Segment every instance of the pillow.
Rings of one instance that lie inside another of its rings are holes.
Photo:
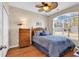
[[[49,35],[50,33],[48,31],[44,31],[45,34]]]
[[[40,36],[46,36],[48,34],[46,34],[42,32],[41,31]]]
[[[47,31],[42,31],[40,34],[40,36],[44,36],[49,35],[51,34]]]
[[[43,31],[36,31],[35,36],[40,36],[40,33]]]

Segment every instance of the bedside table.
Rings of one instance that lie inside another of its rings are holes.
[[[79,57],[79,46],[76,46],[74,50],[74,55],[77,57]]]

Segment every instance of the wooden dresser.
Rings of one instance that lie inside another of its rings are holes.
[[[19,47],[25,47],[30,46],[30,29],[19,29]]]

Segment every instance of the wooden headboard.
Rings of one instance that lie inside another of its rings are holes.
[[[41,31],[45,29],[40,27],[39,27],[37,28],[32,28],[32,37],[37,31]]]

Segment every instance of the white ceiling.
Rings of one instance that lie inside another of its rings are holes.
[[[78,2],[58,2],[58,7],[49,12],[38,12],[38,8],[37,8],[34,6],[40,3],[41,2],[10,2],[9,5],[20,8],[26,10],[27,10],[38,13],[44,15],[48,16],[55,13],[65,9],[76,5],[79,4]]]

